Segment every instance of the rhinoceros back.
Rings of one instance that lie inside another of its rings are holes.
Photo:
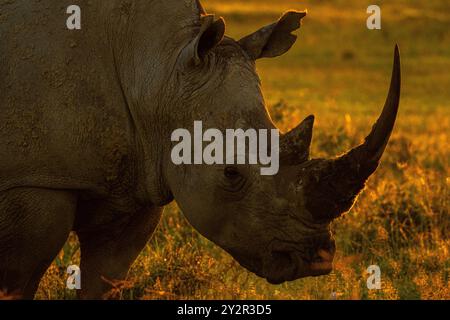
[[[73,1],[34,1],[30,0],[16,1],[6,1],[0,0],[0,191],[19,186],[28,186],[62,188],[98,188],[117,177],[119,168],[130,155],[130,142],[132,138],[128,116],[119,87],[114,79],[114,65],[109,59],[102,31],[88,14],[82,17],[83,29],[74,31],[66,28],[66,9]],[[89,12],[88,1],[78,1]],[[98,20],[100,12],[94,15]]]

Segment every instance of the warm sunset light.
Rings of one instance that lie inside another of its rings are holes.
[[[449,300],[450,235],[450,2],[437,0],[397,1],[201,0],[171,0],[157,1],[123,0],[67,1],[42,0],[26,6],[24,1],[0,1],[0,300],[21,299],[53,300],[96,299],[150,300]],[[196,309],[182,304],[177,315],[214,314],[214,309]],[[244,312],[269,314],[270,307],[257,306]],[[225,305],[224,312],[235,313]]]

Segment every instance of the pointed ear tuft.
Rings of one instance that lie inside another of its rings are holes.
[[[302,12],[296,11],[288,11],[282,16],[278,22],[272,24],[262,28],[254,33],[239,40],[239,43],[249,56],[254,60],[266,57],[274,57],[279,56],[287,52],[292,47],[298,37],[292,34],[292,32],[300,28],[301,24],[301,19],[306,16],[306,11]]]

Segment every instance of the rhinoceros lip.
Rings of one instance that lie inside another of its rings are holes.
[[[270,260],[265,267],[266,278],[269,283],[274,284],[280,284],[286,281],[290,281],[290,277],[294,281],[293,277],[298,273],[299,266],[299,262],[297,257],[293,252],[285,251],[273,251]]]
[[[309,257],[303,252],[299,251],[290,244],[278,245],[281,243],[275,243],[269,247],[271,254],[265,257],[248,255],[244,255],[233,248],[228,248],[228,252],[238,261],[241,266],[254,273],[258,276],[265,279],[271,284],[277,285],[289,281],[311,276],[319,276],[329,274],[332,270],[332,263],[334,256],[334,252],[329,253],[324,250],[319,250],[318,254],[314,257]]]
[[[265,277],[269,283],[276,285],[286,282],[310,276],[319,276],[329,274],[332,270],[332,263],[334,255],[325,251],[320,251],[318,256],[313,260],[311,261],[304,258],[302,253],[295,251],[286,251],[282,252],[274,252],[272,255],[274,259],[282,257],[281,260],[274,261],[272,269]]]

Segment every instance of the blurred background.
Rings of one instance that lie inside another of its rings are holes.
[[[273,119],[282,130],[289,130],[310,114],[317,115],[312,150],[312,157],[332,157],[360,143],[370,130],[384,103],[388,89],[395,43],[399,43],[402,59],[403,82],[400,112],[396,127],[379,169],[369,181],[366,189],[351,212],[333,224],[337,242],[335,269],[329,276],[302,279],[275,287],[243,269],[228,255],[194,231],[174,204],[167,208],[158,230],[131,270],[128,280],[117,284],[110,297],[128,299],[425,299],[450,299],[449,279],[450,269],[449,211],[450,105],[450,2],[439,0],[391,0],[387,1],[335,0],[296,1],[292,0],[202,0],[207,11],[224,17],[227,22],[227,34],[237,40],[276,20],[288,9],[308,10],[296,44],[290,52],[279,58],[259,60],[257,66],[262,79],[263,91]],[[65,289],[66,269],[68,265],[79,263],[79,246],[73,234],[42,281],[37,295],[37,299],[73,299],[76,293]],[[381,6],[382,30],[367,30],[367,7],[373,4]],[[366,269],[371,265],[380,265],[382,290],[368,290]]]

